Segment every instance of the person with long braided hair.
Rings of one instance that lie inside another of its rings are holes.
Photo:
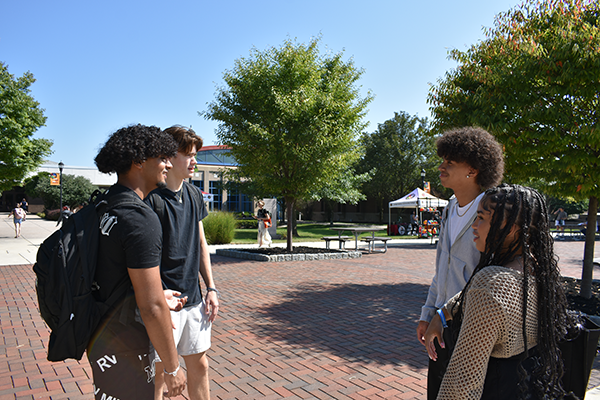
[[[472,226],[477,249],[482,253],[480,261],[464,289],[439,310],[429,326],[425,336],[429,358],[437,359],[433,338],[437,338],[441,345],[451,347],[451,343],[444,343],[442,332],[447,320],[453,319],[453,331],[451,336],[456,342],[437,399],[506,399],[510,398],[557,399],[566,396],[561,384],[563,369],[558,343],[568,329],[567,300],[559,281],[559,271],[549,228],[548,212],[544,199],[536,190],[518,185],[502,185],[486,191],[478,206],[476,219]]]

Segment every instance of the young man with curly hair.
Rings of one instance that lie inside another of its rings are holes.
[[[165,185],[167,170],[172,168],[168,158],[175,155],[178,146],[171,137],[156,127],[137,125],[120,129],[111,135],[95,159],[98,169],[104,173],[117,173],[118,180],[106,193],[107,210],[100,218],[100,231],[95,297],[103,301],[127,288],[133,287],[133,292],[123,294],[121,299],[106,315],[99,325],[87,350],[88,359],[92,368],[95,399],[151,399],[154,394],[153,371],[149,356],[149,339],[163,359],[169,396],[177,396],[183,392],[186,382],[185,376],[179,365],[177,350],[174,343],[169,309],[162,286],[159,266],[162,246],[162,233],[159,219],[152,209],[141,200],[156,188]]]
[[[454,193],[443,213],[436,258],[436,269],[420,319],[417,329],[418,340],[425,346],[424,335],[436,311],[445,305],[448,300],[463,289],[480,259],[480,254],[475,245],[473,232],[470,228],[476,216],[476,210],[485,190],[500,183],[503,175],[504,167],[502,148],[492,135],[478,127],[465,127],[448,131],[437,140],[437,154],[444,160],[439,167],[441,184],[445,187],[453,189]],[[436,361],[430,360],[428,375],[428,399],[436,399],[449,358],[448,349],[441,349],[437,340],[438,357]],[[452,330],[446,329],[445,334]]]
[[[209,399],[208,361],[206,353],[211,344],[211,325],[218,313],[219,302],[213,277],[208,246],[204,233],[202,220],[208,215],[201,191],[186,180],[192,177],[195,169],[197,152],[202,146],[202,140],[192,129],[179,126],[173,126],[165,130],[178,144],[177,154],[170,159],[173,166],[167,174],[166,187],[154,190],[145,200],[156,212],[161,220],[163,237],[163,250],[161,262],[161,275],[164,289],[174,290],[187,301],[182,310],[170,312],[174,328],[173,333],[178,352],[183,357],[187,369],[188,391],[191,400],[202,400]],[[157,356],[153,359],[156,363],[155,400],[163,399],[163,379],[161,358]],[[205,282],[206,294],[204,298],[200,286],[200,278]]]

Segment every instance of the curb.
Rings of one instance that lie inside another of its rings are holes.
[[[362,257],[362,252],[358,251],[352,251],[329,253],[303,254],[293,254],[271,255],[260,254],[246,251],[243,250],[249,250],[252,248],[235,250],[231,249],[216,249],[216,254],[222,256],[250,260],[268,262],[302,261],[330,260],[333,259],[353,259]]]

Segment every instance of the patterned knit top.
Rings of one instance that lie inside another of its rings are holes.
[[[522,323],[523,279],[522,273],[513,269],[497,266],[491,266],[479,271],[474,277],[465,297],[463,320],[457,342],[438,394],[438,399],[481,399],[489,358],[509,358],[524,352],[524,347]],[[530,276],[526,329],[529,349],[537,345],[537,291],[534,278]],[[454,313],[453,306],[460,295],[455,295],[446,305],[447,310]]]

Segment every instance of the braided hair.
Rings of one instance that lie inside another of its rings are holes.
[[[519,369],[521,377],[521,394],[526,399],[528,393],[534,393],[535,398],[562,398],[565,394],[560,382],[563,372],[562,360],[558,344],[560,339],[564,337],[568,325],[566,296],[559,281],[559,271],[556,257],[553,250],[553,239],[550,233],[548,212],[543,196],[536,190],[518,185],[508,185],[504,184],[487,190],[480,204],[487,211],[493,211],[485,247],[478,264],[455,305],[457,309],[453,331],[455,341],[458,336],[463,316],[463,306],[473,277],[479,271],[489,266],[502,266],[507,264],[520,254],[523,258],[523,302],[522,306],[523,332],[525,359],[529,356],[526,331],[526,322],[529,281],[530,275],[534,278],[538,294],[537,353],[533,366],[526,371],[521,362]]]

